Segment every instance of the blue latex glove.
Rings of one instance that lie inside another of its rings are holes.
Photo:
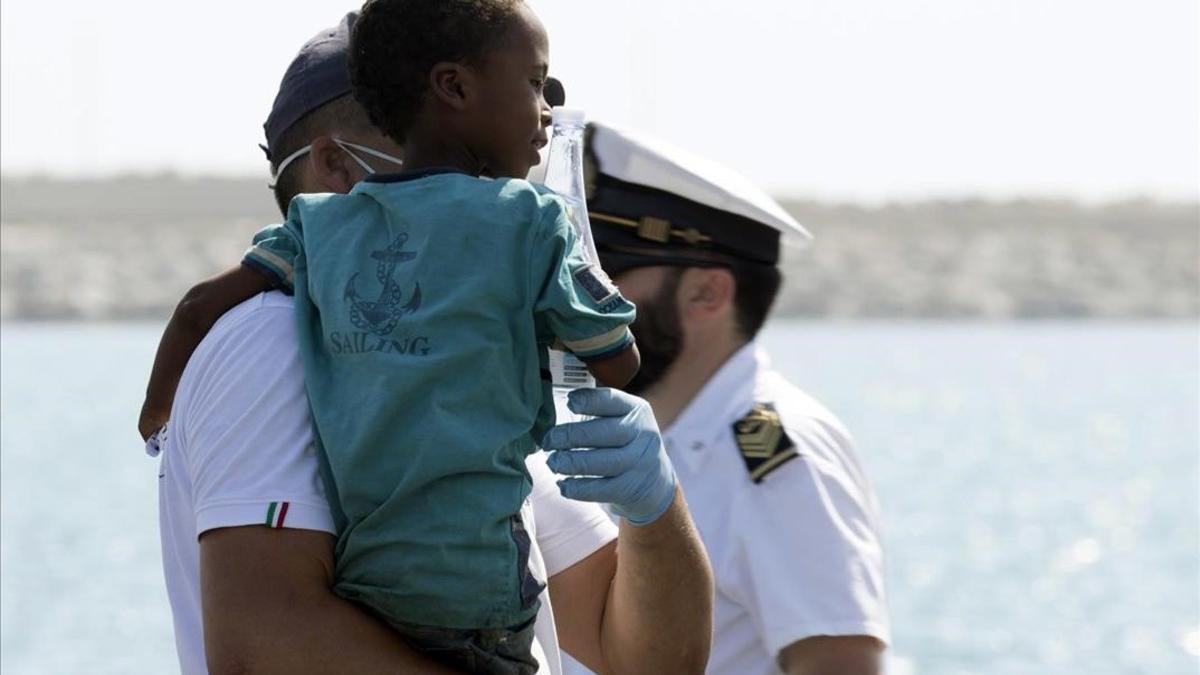
[[[613,512],[636,525],[644,525],[654,521],[666,511],[674,499],[676,479],[650,406],[645,400],[618,390],[602,388],[573,390],[569,395],[567,408],[578,414],[595,416],[596,419],[559,425],[547,432],[542,444],[543,448],[552,452],[547,459],[548,466],[557,473],[572,476],[558,482],[560,491],[566,498],[612,504]]]

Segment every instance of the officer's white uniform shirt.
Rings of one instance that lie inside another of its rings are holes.
[[[883,559],[875,498],[856,457],[849,434],[827,409],[771,370],[765,354],[752,343],[741,349],[715,374],[663,436],[690,509],[712,563],[716,583],[714,641],[708,672],[737,675],[778,673],[777,657],[782,649],[799,640],[820,635],[869,635],[888,643],[890,639],[885,597]],[[799,455],[767,473],[760,483],[753,483],[736,441],[734,425],[759,403],[772,403]]]
[[[165,580],[172,611],[181,671],[188,675],[206,672],[199,574],[199,535],[213,528],[258,525],[335,532],[319,476],[291,299],[276,291],[251,298],[222,317],[194,353],[181,380],[173,406],[169,433],[162,443],[159,495],[160,529]],[[543,579],[563,571],[616,538],[616,528],[598,505],[562,498],[540,452],[527,461],[534,485],[523,517],[533,541],[530,564],[535,575]],[[535,625],[534,653],[543,667],[538,671],[558,675],[561,667],[552,609],[545,591]]]

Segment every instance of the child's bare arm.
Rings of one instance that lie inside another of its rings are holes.
[[[630,347],[606,359],[588,362],[587,366],[589,371],[601,386],[622,388],[628,384],[636,374],[640,367],[640,354],[635,343],[631,343]]]
[[[177,386],[190,356],[217,320],[226,312],[241,302],[274,286],[265,275],[243,265],[201,282],[189,290],[177,306],[164,332],[155,358],[138,424],[139,433],[145,440],[167,422]]]

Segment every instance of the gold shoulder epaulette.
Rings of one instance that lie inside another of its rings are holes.
[[[780,418],[773,405],[759,402],[746,416],[734,423],[733,428],[737,444],[753,482],[760,483],[764,477],[784,463],[798,456],[793,443],[784,430]]]

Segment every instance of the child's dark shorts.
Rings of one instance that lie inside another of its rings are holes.
[[[391,622],[392,627],[400,633],[412,646],[428,656],[445,664],[476,675],[532,675],[538,671],[538,664],[532,653],[536,617],[520,626],[501,629],[456,629]]]

